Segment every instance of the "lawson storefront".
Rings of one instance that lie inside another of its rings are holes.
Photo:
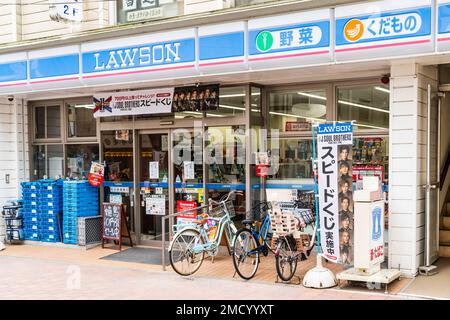
[[[139,243],[156,245],[162,237],[161,217],[203,203],[208,198],[217,199],[230,190],[242,190],[234,201],[237,217],[242,219],[253,206],[264,198],[265,190],[278,188],[289,189],[299,193],[313,189],[311,123],[329,121],[354,121],[353,178],[355,183],[363,175],[379,175],[383,181],[389,225],[384,226],[389,230],[386,246],[395,250],[389,252],[389,262],[409,274],[415,274],[425,255],[423,233],[425,221],[407,225],[403,222],[423,213],[423,194],[407,193],[418,188],[419,181],[409,179],[408,173],[424,173],[420,158],[407,148],[425,148],[418,135],[427,135],[427,129],[419,126],[427,117],[420,114],[427,90],[435,92],[438,84],[436,56],[445,63],[449,29],[444,24],[450,15],[450,1],[415,0],[406,2],[376,1],[368,8],[366,3],[254,18],[197,24],[194,18],[192,27],[150,32],[151,27],[129,30],[129,34],[116,36],[111,32],[86,41],[75,38],[63,46],[57,44],[0,54],[0,94],[23,99],[28,111],[31,179],[56,176],[85,177],[92,161],[106,162],[107,168],[102,194],[104,200],[124,203],[129,225]],[[170,91],[173,104],[169,109],[148,112],[110,113],[105,102],[109,97],[150,93],[160,89]],[[255,160],[260,152],[267,152],[274,166],[267,179],[256,176]],[[214,91],[217,105],[204,107],[203,103]],[[408,247],[407,254],[396,250],[400,243]],[[418,204],[402,208],[402,203],[411,201]]]

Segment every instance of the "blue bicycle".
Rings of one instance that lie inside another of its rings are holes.
[[[250,219],[241,221],[244,227],[236,233],[233,243],[233,251],[232,255],[235,272],[239,274],[240,277],[246,280],[249,280],[255,276],[260,262],[260,254],[267,256],[269,251],[275,252],[271,247],[272,234],[270,232],[270,218],[268,213],[269,203],[265,202],[262,202],[253,208],[253,212],[257,211],[258,212],[265,215],[260,227],[257,227],[256,221]]]

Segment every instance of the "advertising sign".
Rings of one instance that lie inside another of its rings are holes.
[[[91,166],[90,172],[88,178],[89,183],[93,186],[98,186],[102,185],[104,178],[104,165],[97,163],[93,162]]]
[[[352,166],[351,151],[353,141],[352,128],[352,122],[338,122],[332,123],[319,124],[317,132],[318,148],[318,175],[320,232],[323,256],[334,263],[352,264],[353,258],[353,211],[352,182],[352,174],[351,170]]]
[[[157,89],[137,91],[120,92],[96,94],[93,99],[94,105],[95,106],[93,112],[95,117],[121,116],[128,115],[154,114],[169,113],[171,112],[174,88],[164,88],[162,89]]]
[[[287,121],[285,124],[285,130],[286,132],[291,131],[310,131],[311,129],[311,123],[307,122],[293,122]]]
[[[165,196],[157,195],[151,195],[146,198],[146,214],[149,215],[165,215],[166,207],[166,200]]]
[[[172,112],[196,111],[200,111],[217,110],[219,106],[219,85],[210,85],[206,86],[196,86],[176,88],[173,97]]]
[[[364,58],[379,57],[381,53],[385,56],[396,56],[405,54],[403,50],[398,50],[399,47],[407,48],[408,53],[432,52],[433,48],[432,37],[432,9],[430,0],[418,0],[404,2],[384,1],[372,2],[370,6],[363,4],[358,4],[336,8],[336,46],[335,51],[337,60],[354,60],[358,58]]]

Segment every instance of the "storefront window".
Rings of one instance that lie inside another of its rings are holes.
[[[90,170],[91,162],[99,162],[99,149],[98,145],[84,144],[78,145],[67,145],[66,153],[67,155],[66,163],[67,169],[67,177],[74,178],[83,179],[87,179]]]
[[[387,130],[389,127],[389,98],[390,92],[388,86],[379,84],[375,85],[363,86],[347,88],[337,88],[337,105],[338,121],[354,121],[354,129],[371,130],[369,129]]]
[[[133,181],[133,136],[131,130],[116,130],[114,131],[108,131],[102,132],[102,142],[104,158],[106,163],[105,178],[108,181],[120,182],[129,181]]]
[[[93,109],[92,105],[88,104],[67,104],[68,135],[69,138],[80,137],[96,137],[96,120],[93,116],[92,109]]]
[[[241,116],[245,116],[245,101],[246,89],[243,85],[238,87],[221,87],[219,93],[219,108],[216,110],[211,110],[206,113],[206,117],[218,117]]]
[[[297,138],[295,139],[279,139],[279,146],[272,146],[273,141],[269,140],[270,150],[271,168],[269,178],[272,182],[291,181],[296,184],[302,181],[298,179],[309,179],[313,178],[312,167],[312,144],[311,140],[301,140]]]
[[[33,165],[34,171],[32,176],[32,180],[42,179],[45,177],[53,179],[57,177],[64,177],[64,158],[63,145],[59,144],[57,145],[39,145],[33,146]]]
[[[61,123],[60,106],[46,106],[44,107],[37,107],[34,109],[35,113],[35,139],[44,139],[61,138]]]
[[[314,121],[324,122],[326,118],[326,94],[325,90],[299,90],[294,90],[279,92],[274,92],[270,93],[269,120],[270,124],[270,128],[276,128],[282,132],[294,131],[309,130],[307,124]]]

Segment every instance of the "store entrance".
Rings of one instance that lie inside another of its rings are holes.
[[[138,172],[139,180],[139,209],[137,210],[139,230],[138,238],[141,244],[155,246],[160,246],[163,232],[167,233],[165,238],[169,240],[169,230],[178,219],[173,218],[166,221],[164,232],[162,228],[162,218],[171,214],[200,206],[204,203],[203,152],[203,138],[201,130],[178,128],[177,129],[155,130],[147,130],[139,132],[138,136],[139,140],[138,146],[139,164]]]

